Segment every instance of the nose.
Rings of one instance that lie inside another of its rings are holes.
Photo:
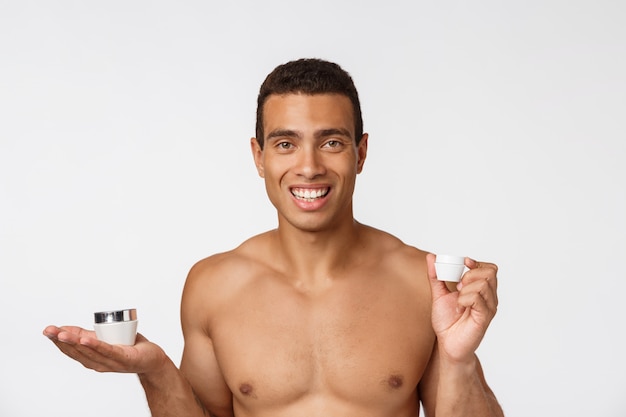
[[[313,179],[324,174],[325,172],[325,166],[323,162],[323,157],[315,147],[307,146],[300,149],[298,153],[297,174],[307,179]]]

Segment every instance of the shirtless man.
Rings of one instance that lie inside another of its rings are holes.
[[[417,417],[420,400],[427,416],[503,416],[502,411],[485,380],[475,351],[496,311],[497,266],[465,258],[468,269],[456,290],[436,279],[434,256],[412,247],[386,233],[359,223],[353,217],[352,199],[357,174],[361,172],[367,155],[368,135],[363,133],[359,98],[350,76],[335,64],[309,58],[278,66],[263,83],[258,100],[256,138],[250,139],[254,162],[278,215],[278,228],[249,239],[236,249],[201,260],[191,269],[183,292],[181,312],[185,344],[180,370],[160,348],[139,334],[135,346],[113,346],[97,340],[92,332],[75,327],[48,327],[43,331],[61,351],[89,368],[104,372],[138,373],[153,416],[323,417]]]

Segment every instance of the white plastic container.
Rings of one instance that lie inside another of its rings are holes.
[[[460,282],[465,268],[464,262],[466,257],[447,255],[436,255],[435,267],[438,281]]]
[[[127,345],[134,345],[135,343],[138,322],[136,309],[126,309],[122,310],[99,312],[94,313],[94,329],[98,339],[110,344]]]

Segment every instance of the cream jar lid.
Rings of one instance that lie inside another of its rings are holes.
[[[465,257],[461,256],[456,256],[441,254],[437,254],[436,257],[436,263],[454,264],[459,265],[463,265],[465,260]]]
[[[121,310],[98,312],[94,313],[94,322],[98,324],[102,323],[106,323],[123,322],[137,320],[137,314],[136,309],[125,309]]]

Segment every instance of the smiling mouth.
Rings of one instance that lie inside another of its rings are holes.
[[[329,188],[308,189],[306,188],[294,188],[290,190],[292,194],[296,199],[308,202],[314,201],[327,195],[329,191]]]

